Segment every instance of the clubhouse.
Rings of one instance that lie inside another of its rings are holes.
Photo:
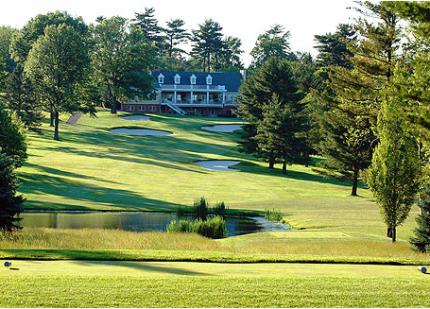
[[[156,97],[151,100],[143,100],[137,97],[133,100],[124,101],[121,105],[121,110],[130,112],[141,113],[168,113],[186,115],[218,117],[219,116],[233,116],[232,110],[236,110],[236,99],[239,95],[238,91],[245,73],[231,73],[213,72],[209,73],[199,72],[176,72],[155,70],[151,73],[155,81]]]

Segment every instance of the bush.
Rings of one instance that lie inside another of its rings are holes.
[[[207,219],[208,212],[208,208],[209,204],[208,203],[204,197],[201,197],[200,200],[196,200],[194,201],[193,212],[197,217],[204,221],[205,220]]]
[[[180,220],[179,223],[172,221],[167,227],[167,232],[171,233],[174,232],[183,232],[196,233],[209,238],[215,239],[219,239],[227,237],[227,233],[226,224],[222,217],[216,216],[204,221],[200,218],[190,222],[184,220]]]
[[[226,213],[226,208],[224,202],[220,202],[222,203],[217,203],[213,209],[213,213],[216,215],[220,216],[224,216]]]
[[[268,209],[265,210],[265,215],[264,217],[269,220],[274,221],[281,221],[283,218],[279,210],[278,210],[274,208],[272,210]]]

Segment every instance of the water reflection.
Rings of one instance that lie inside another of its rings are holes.
[[[116,229],[139,232],[146,231],[166,231],[166,227],[170,222],[174,220],[178,221],[179,219],[175,214],[163,213],[134,213],[90,212],[85,212],[79,213],[73,212],[29,212],[21,214],[22,219],[19,224],[24,227],[37,227],[67,229],[96,228],[101,229]],[[288,226],[275,227],[271,222],[262,218],[254,219],[252,218],[242,219],[235,217],[225,217],[228,232],[228,236],[234,236],[268,230],[278,229],[287,230]],[[192,220],[192,217],[188,217],[187,220]]]

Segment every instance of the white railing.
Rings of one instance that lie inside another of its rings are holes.
[[[175,85],[164,84],[162,84],[160,85],[163,90],[211,90],[226,91],[225,86],[221,85],[214,86],[206,85],[179,85],[173,84]]]

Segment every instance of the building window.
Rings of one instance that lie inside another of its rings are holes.
[[[153,105],[149,106],[149,111],[151,112],[155,112],[156,110],[156,106],[151,106]]]
[[[208,75],[206,79],[207,84],[210,85],[212,84],[212,76],[210,75]]]
[[[127,111],[134,111],[135,109],[133,105],[128,105],[127,107]]]
[[[174,78],[175,84],[180,84],[181,78],[177,73]]]
[[[161,73],[158,77],[158,82],[159,84],[163,84],[164,82],[164,75],[162,74]]]
[[[196,79],[197,79],[195,75],[193,74],[190,79],[191,84],[194,85],[196,84]]]
[[[138,107],[138,111],[145,111],[146,109],[144,105],[139,105]]]

